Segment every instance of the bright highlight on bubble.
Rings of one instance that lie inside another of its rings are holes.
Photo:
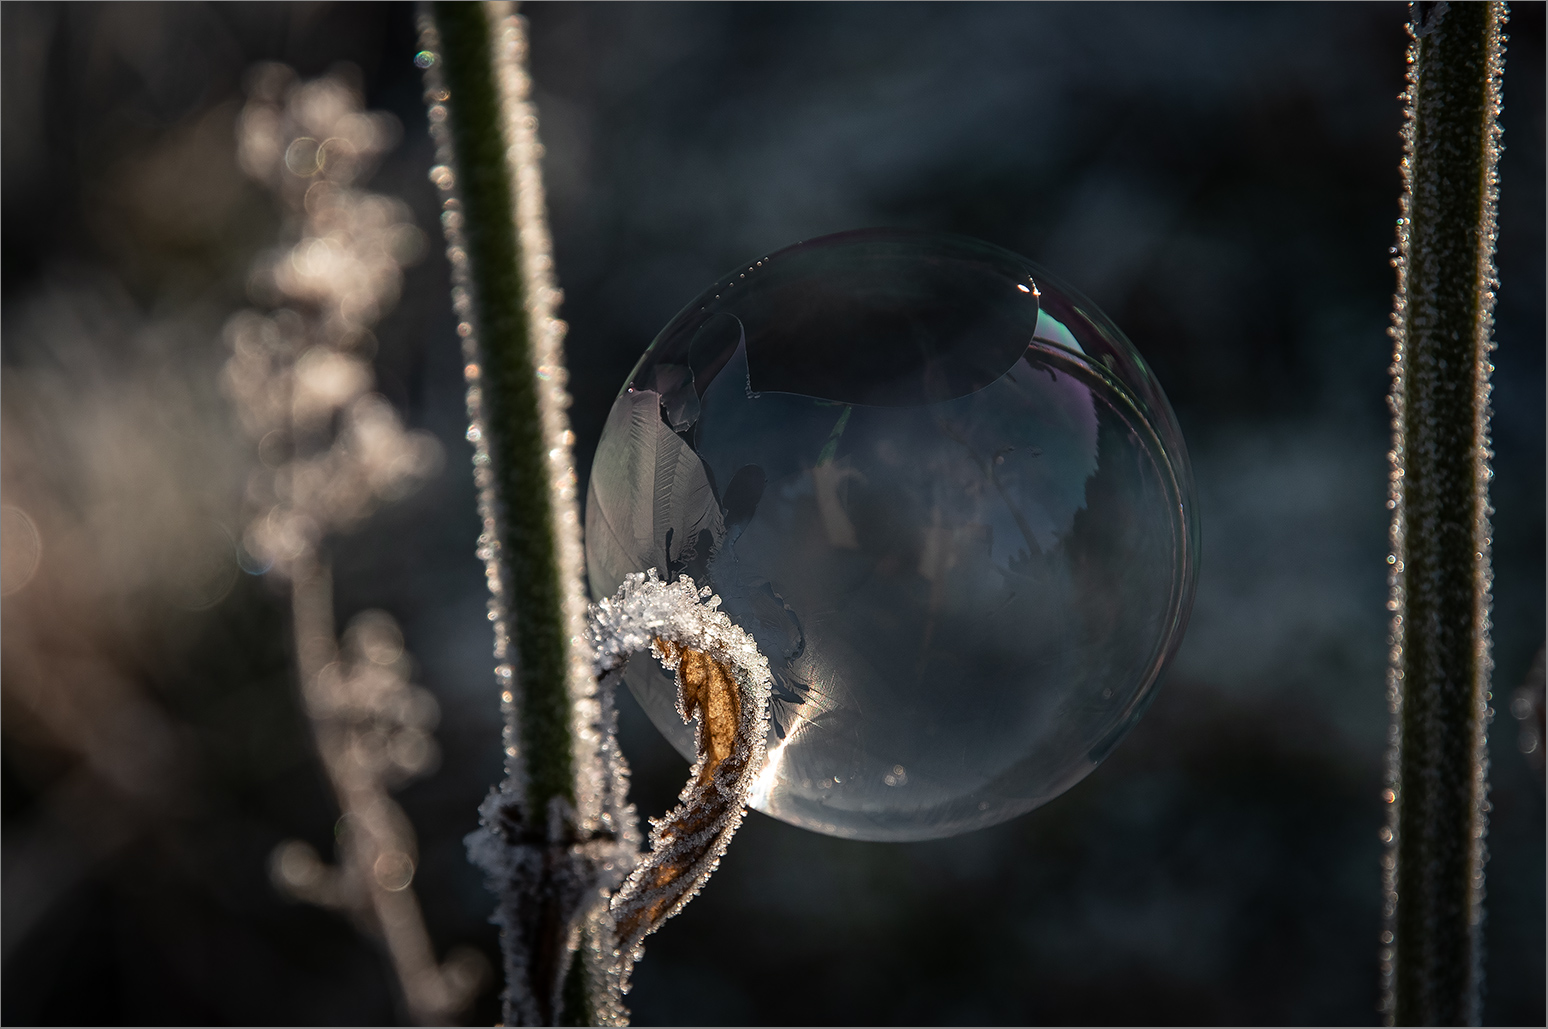
[[[1191,476],[1180,431],[1160,387],[1132,345],[1095,306],[1018,256],[974,239],[868,230],[807,241],[735,270],[687,307],[654,341],[615,402],[595,458],[585,518],[588,574],[594,598],[610,597],[627,574],[655,568],[665,580],[685,573],[720,595],[724,612],[758,642],[774,674],[767,758],[749,800],[755,808],[802,827],[848,838],[913,841],[991,826],[1053,799],[1088,773],[1137,720],[1181,638],[1191,602],[1198,545]],[[625,679],[663,735],[691,759],[694,735],[675,709],[675,682],[652,660],[632,659]]]

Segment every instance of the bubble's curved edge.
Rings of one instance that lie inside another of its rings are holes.
[[[1096,372],[1129,409],[1127,413],[1161,460],[1156,462],[1158,475],[1168,493],[1175,547],[1180,552],[1168,604],[1168,616],[1150,664],[1145,684],[1135,691],[1113,728],[1096,742],[1088,753],[1095,764],[1104,759],[1141,717],[1161,687],[1166,670],[1185,636],[1196,590],[1201,536],[1194,479],[1184,439],[1174,412],[1156,376],[1127,336],[1087,297],[1050,274],[1043,273],[1046,282],[1076,302],[1075,309],[1102,337],[1102,341],[1132,360],[1142,384],[1154,387],[1141,397],[1127,379],[1094,355],[1078,354],[1057,342],[1040,340],[1047,348],[1062,350],[1070,359]]]
[[[989,809],[977,807],[986,800],[981,792],[975,792],[942,804],[914,810],[911,814],[916,820],[914,824],[904,826],[902,817],[887,820],[898,824],[886,825],[874,820],[871,826],[825,821],[817,813],[795,810],[784,812],[773,811],[749,798],[749,808],[796,827],[841,839],[863,842],[899,843],[922,842],[949,838],[989,829],[1025,815],[1058,799],[1091,774],[1100,762],[1089,757],[1036,795]],[[934,814],[947,813],[944,819],[919,818],[919,814]],[[767,802],[768,797],[755,798]]]
[[[1046,345],[1067,351],[1073,359],[1101,374],[1130,408],[1161,457],[1160,468],[1172,507],[1174,542],[1179,551],[1165,631],[1161,635],[1161,645],[1151,661],[1148,682],[1136,691],[1115,725],[1088,752],[1094,765],[1101,762],[1135,725],[1154,700],[1164,682],[1165,673],[1185,636],[1194,600],[1201,557],[1202,536],[1194,475],[1180,424],[1158,377],[1133,342],[1087,295],[1030,261],[1042,282],[1071,300],[1073,309],[1102,336],[1101,341],[1129,359],[1142,384],[1151,386],[1143,397],[1135,392],[1134,385],[1100,360],[1100,355],[1076,354],[1066,346],[1053,340],[1039,340]]]
[[[1153,394],[1138,398],[1157,407],[1160,421],[1174,431],[1170,435],[1176,438],[1159,438],[1163,454],[1171,467],[1177,470],[1174,483],[1180,504],[1190,517],[1186,517],[1191,568],[1197,570],[1202,535],[1191,461],[1177,416],[1157,375],[1132,341],[1088,296],[1035,262],[1027,261],[1037,279],[1073,300],[1075,309],[1100,332],[1105,342],[1124,353],[1133,363],[1142,380],[1154,385]],[[1190,584],[1184,607],[1191,609],[1193,591]],[[1093,363],[1094,355],[1082,353],[1078,356],[1088,363]],[[1039,341],[1055,346],[1065,346],[1057,341],[1044,339]],[[1186,629],[1186,616],[1178,629]]]

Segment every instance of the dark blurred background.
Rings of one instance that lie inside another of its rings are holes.
[[[725,269],[802,238],[873,224],[966,232],[1027,255],[1091,296],[1131,335],[1173,400],[1193,457],[1206,543],[1192,627],[1158,700],[1131,737],[1087,780],[1039,812],[957,839],[908,846],[838,842],[752,815],[703,895],[652,939],[629,1000],[638,1023],[1370,1023],[1376,1020],[1385,691],[1389,322],[1407,14],[1405,5],[533,4],[527,8],[583,478],[613,394],[655,331]],[[293,684],[285,593],[265,576],[242,574],[212,608],[181,596],[182,525],[213,522],[239,537],[243,484],[257,458],[217,388],[223,322],[248,300],[248,269],[289,230],[272,198],[237,170],[234,127],[249,65],[281,60],[307,79],[352,64],[370,108],[394,112],[405,132],[368,187],[406,201],[431,244],[377,330],[376,387],[448,455],[437,479],[330,544],[338,620],[378,607],[400,620],[420,681],[441,699],[440,770],[399,792],[421,840],[417,889],[438,954],[468,944],[497,959],[490,900],[461,845],[501,761],[460,373],[408,4],[6,4],[3,14],[3,500],[35,527],[42,560],[3,601],[3,1022],[10,1023],[392,1024],[406,1017],[381,949],[339,915],[283,898],[268,880],[271,849],[294,836],[331,855],[335,808]],[[1544,5],[1515,3],[1506,69],[1495,389],[1495,683],[1485,1022],[1544,1023],[1544,803],[1541,737],[1507,710],[1544,638]],[[621,727],[643,812],[664,810],[687,770],[626,696]],[[491,980],[466,1020],[499,1018]],[[6,572],[24,535],[7,513]]]

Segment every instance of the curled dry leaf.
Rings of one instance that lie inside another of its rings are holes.
[[[750,636],[718,609],[720,602],[686,576],[666,585],[653,572],[630,575],[614,597],[593,608],[593,628],[599,674],[618,672],[629,655],[647,649],[676,675],[679,712],[686,722],[696,722],[696,761],[676,807],[664,817],[651,820],[650,850],[610,901],[609,916],[612,947],[610,975],[627,992],[629,971],[642,953],[643,939],[690,901],[717,866],[745,813],[746,797],[763,762],[770,676],[767,662]]]

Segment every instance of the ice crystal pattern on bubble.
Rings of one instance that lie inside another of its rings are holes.
[[[609,596],[628,575],[652,569],[667,581],[685,573],[723,598],[723,609],[767,654],[773,675],[767,761],[753,782],[750,805],[800,826],[844,837],[899,840],[937,837],[992,824],[1046,802],[1086,775],[1138,718],[1181,638],[1192,596],[1198,537],[1185,447],[1168,403],[1142,357],[1094,305],[1015,255],[972,239],[874,230],[803,242],[736,269],[690,304],[657,336],[616,399],[595,456],[587,506],[587,569],[594,598]],[[686,757],[695,755],[669,677],[648,663],[631,662],[624,677],[654,722]]]

